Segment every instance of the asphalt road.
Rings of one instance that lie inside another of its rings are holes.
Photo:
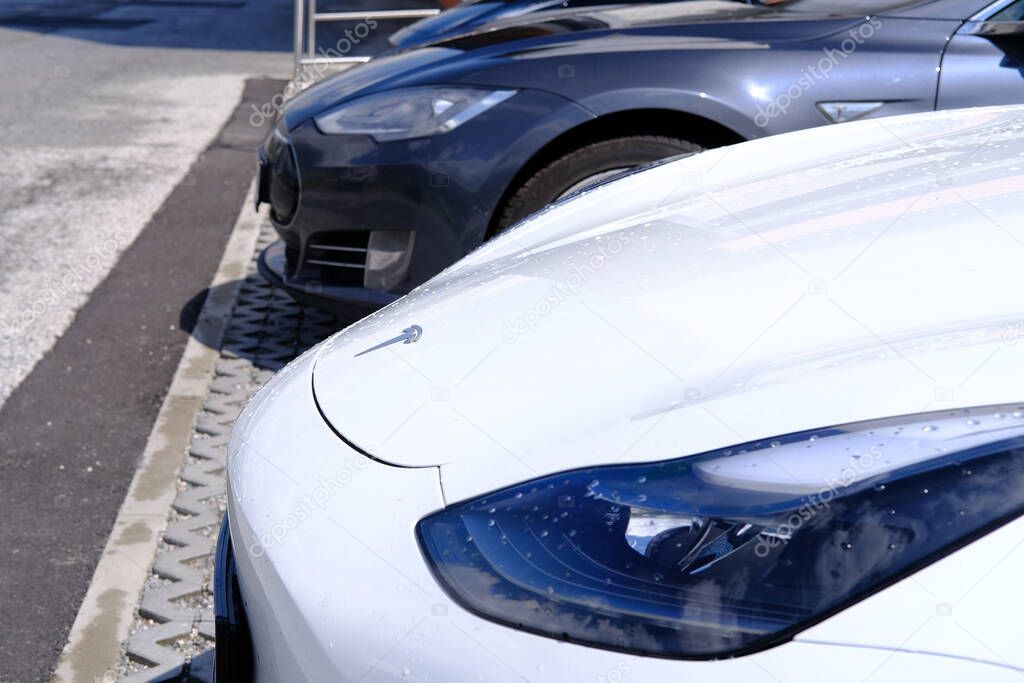
[[[290,0],[252,0],[248,2],[25,2],[0,5],[0,129],[4,162],[0,167],[0,481],[4,504],[0,522],[0,597],[0,681],[47,680],[64,642],[188,335],[181,328],[182,309],[209,281],[251,178],[254,148],[262,135],[243,114],[218,138],[218,133],[240,102],[247,77],[290,75]],[[248,98],[258,106],[282,86],[279,82],[248,90]]]
[[[0,399],[2,403],[70,323],[78,309],[178,183],[183,181],[192,161],[209,144],[238,103],[246,77],[289,77],[291,4],[289,0],[251,0],[247,2],[142,0],[122,3],[80,1],[9,3],[0,7],[0,59],[4,95],[0,100],[0,131],[5,159],[0,166]]]
[[[48,680],[72,623],[186,341],[190,319],[195,316],[252,177],[256,148],[272,121],[251,115],[271,102],[284,81],[245,81],[251,77],[290,77],[292,0],[159,0],[43,1],[0,5],[0,128],[4,163],[0,165],[0,489],[4,498],[0,525],[0,681]],[[378,49],[387,36],[384,31],[365,46]]]
[[[0,470],[4,493],[4,514],[0,516],[0,609],[5,627],[0,635],[0,679],[15,681],[47,680],[66,638],[167,388],[176,369],[205,285],[211,278],[251,180],[253,150],[266,131],[249,126],[245,108],[273,94],[281,82],[252,81],[234,117],[206,151],[188,168],[189,179],[178,184],[53,346],[0,409]],[[203,245],[203,249],[182,249],[189,245]]]
[[[244,80],[250,77],[291,77],[293,0],[31,0],[0,4],[0,82],[0,133],[4,155],[0,170],[0,405],[70,323],[75,313],[178,183],[184,181],[190,163],[208,145],[238,101]],[[428,0],[321,0],[319,9],[432,5]],[[383,22],[349,54],[372,54],[386,47],[386,37],[402,23]],[[321,29],[318,46],[331,47],[347,26],[330,24]],[[273,111],[269,100],[253,104],[247,113]]]
[[[266,112],[292,71],[292,0],[31,0],[0,5],[0,129],[4,163],[0,165],[0,490],[3,500],[0,522],[0,681],[48,680],[72,624],[186,342],[189,331],[253,175],[256,148],[273,121],[255,112]],[[338,0],[337,8],[424,6],[430,0]],[[383,22],[353,53],[380,51],[396,24]],[[344,26],[322,31],[320,45],[330,46]]]

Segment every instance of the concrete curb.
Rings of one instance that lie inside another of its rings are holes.
[[[195,419],[203,406],[232,309],[259,236],[261,217],[252,210],[256,183],[251,184],[200,315],[149,436],[140,461],[55,670],[51,682],[114,681],[119,677],[123,643],[128,637],[163,532],[166,527],[169,509],[177,493],[176,485],[190,445]]]

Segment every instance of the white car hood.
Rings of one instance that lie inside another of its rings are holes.
[[[377,459],[401,466],[441,466],[448,500],[538,475],[585,465],[667,458],[791,432],[862,419],[1024,399],[1024,362],[1015,335],[1024,333],[1020,265],[1024,260],[1024,108],[988,108],[861,122],[795,133],[719,149],[632,175],[551,207],[463,260],[401,300],[333,337],[320,350],[314,373],[314,392],[323,415],[343,438]],[[423,329],[419,339],[355,356],[414,325]]]

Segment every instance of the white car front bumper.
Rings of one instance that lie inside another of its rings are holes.
[[[928,679],[965,680],[982,672],[988,680],[1017,680],[1018,672],[966,660],[890,649],[851,647],[836,643],[791,642],[751,656],[719,661],[683,661],[643,657],[575,645],[518,631],[480,618],[455,604],[434,580],[415,539],[414,526],[424,516],[444,506],[438,468],[400,468],[370,459],[345,443],[323,420],[313,397],[311,375],[314,358],[313,351],[286,368],[255,396],[237,423],[229,449],[228,510],[238,578],[254,650],[255,681],[355,681],[430,680],[451,683],[461,681],[597,681],[601,682],[678,680],[723,683],[731,681],[843,681]]]

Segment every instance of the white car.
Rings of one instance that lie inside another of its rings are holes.
[[[1019,681],[1024,669],[1020,624],[1024,608],[1024,242],[1024,108],[988,108],[857,122],[754,141],[654,166],[558,203],[486,245],[395,304],[339,333],[293,362],[255,396],[234,428],[229,459],[229,529],[222,532],[218,570],[218,679],[293,681],[754,681]]]

